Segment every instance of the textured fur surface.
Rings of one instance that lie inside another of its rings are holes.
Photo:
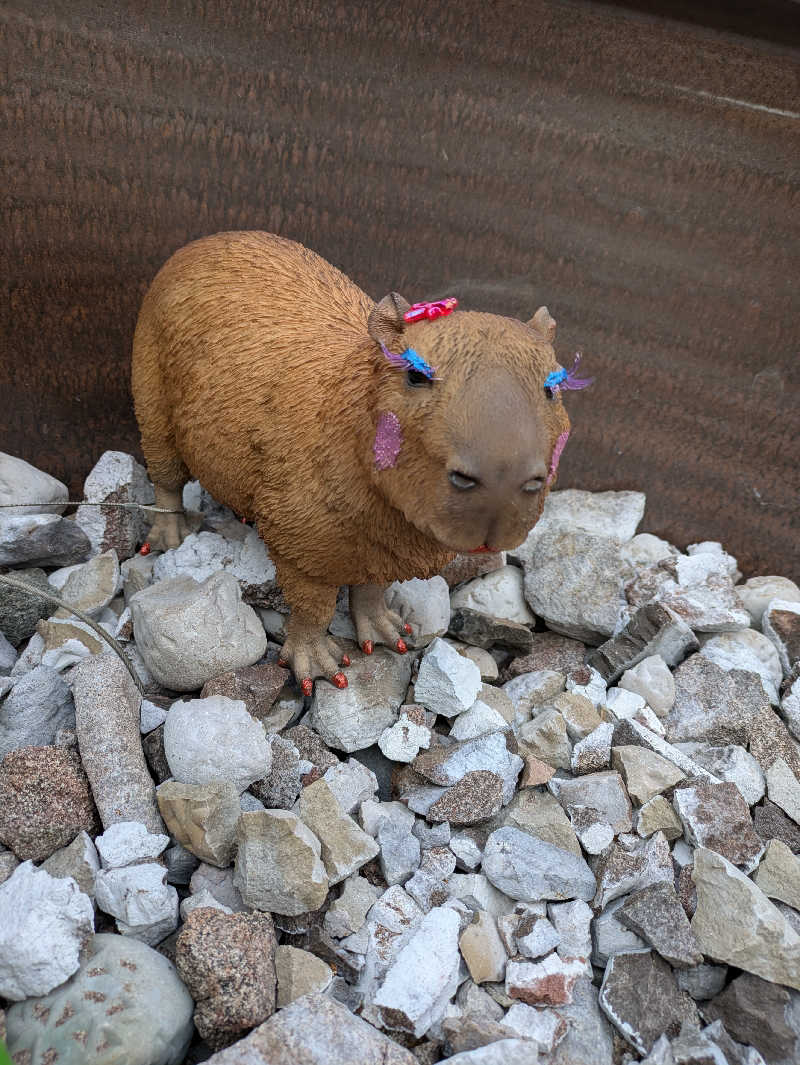
[[[338,585],[378,584],[436,573],[455,553],[488,544],[497,549],[516,547],[539,517],[547,490],[523,491],[532,477],[545,481],[555,442],[570,427],[560,398],[546,399],[542,381],[557,366],[551,342],[555,324],[543,308],[529,323],[482,313],[460,311],[439,320],[405,326],[401,314],[408,305],[396,294],[376,304],[336,268],[303,246],[265,232],[221,233],[182,247],[161,269],[144,299],[134,338],[132,381],[135,406],[150,477],[166,496],[179,490],[190,476],[198,478],[214,497],[255,522],[274,559],[284,594],[297,616],[321,626],[330,621]],[[395,354],[413,346],[436,370],[437,381],[416,387],[380,353],[381,341]],[[402,448],[392,468],[377,469],[374,448],[379,416],[393,412],[402,428]],[[454,469],[479,481],[468,492],[454,487],[448,476]]]

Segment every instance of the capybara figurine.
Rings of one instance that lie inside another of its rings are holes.
[[[408,625],[387,607],[383,593],[391,581],[434,575],[458,552],[510,549],[520,544],[539,517],[570,427],[559,392],[585,384],[557,365],[552,345],[556,324],[543,306],[527,323],[493,314],[454,310],[455,299],[412,306],[394,292],[376,304],[335,267],[298,243],[264,232],[225,232],[189,244],[175,253],[158,273],[143,301],[133,344],[132,387],[144,454],[160,508],[179,509],[183,484],[193,476],[219,501],[255,522],[273,560],[291,615],[282,655],[309,694],[314,676],[324,676],[344,688],[347,658],[327,632],[340,585],[350,584],[350,606],[359,642],[368,655],[379,641],[405,654]],[[182,514],[158,514],[149,538],[153,547],[177,547],[186,531]]]

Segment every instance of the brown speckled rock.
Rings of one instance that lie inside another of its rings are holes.
[[[251,1028],[263,1022],[273,1014],[276,1005],[275,932],[271,915],[263,913],[242,913],[226,914],[210,908],[201,907],[191,912],[177,939],[176,967],[196,1003],[194,1021],[199,1033],[212,1048],[218,1050],[235,1042]]]
[[[76,751],[71,748],[41,747],[25,747],[9,752],[0,764],[0,841],[10,848],[21,860],[31,859],[37,861],[47,858],[56,850],[67,845],[83,830],[95,835],[99,830],[99,822],[87,779]]]
[[[533,643],[531,652],[523,656],[515,658],[507,665],[500,678],[504,681],[523,674],[543,670],[552,670],[566,674],[583,666],[587,648],[582,642],[551,632],[533,633]]]
[[[207,681],[202,689],[201,698],[213,695],[221,695],[236,700],[244,701],[247,711],[257,720],[262,721],[268,716],[272,706],[289,677],[289,671],[272,662],[264,664],[244,667],[223,673]]]
[[[327,746],[320,736],[310,728],[304,725],[296,725],[283,733],[284,738],[294,744],[298,750],[301,760],[307,760],[320,770],[320,776],[329,768],[338,764],[339,759]]]
[[[503,779],[494,773],[486,770],[478,770],[467,773],[432,805],[427,815],[428,819],[435,822],[447,821],[455,825],[471,825],[485,821],[496,815],[501,810],[503,794]]]

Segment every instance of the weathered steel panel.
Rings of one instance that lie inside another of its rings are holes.
[[[377,298],[394,287],[412,300],[454,293],[468,306],[526,317],[544,302],[559,321],[559,349],[566,360],[579,348],[597,385],[568,399],[576,430],[561,466],[561,486],[640,488],[648,493],[646,527],[680,544],[720,538],[748,571],[800,575],[800,362],[798,358],[798,57],[785,3],[769,4],[749,21],[739,4],[728,19],[713,5],[716,22],[752,36],[586,2],[460,0],[459,4],[234,0],[99,5],[91,0],[11,1],[1,8],[0,151],[2,162],[0,446],[70,481],[74,491],[103,449],[138,447],[127,382],[130,344],[140,297],[163,259],[188,239],[225,228],[266,228],[303,241],[343,268]]]

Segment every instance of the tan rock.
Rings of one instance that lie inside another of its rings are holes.
[[[654,752],[640,746],[629,745],[612,748],[612,767],[622,774],[630,797],[640,805],[685,779],[685,775],[672,763]]]
[[[378,854],[379,848],[375,840],[360,828],[350,816],[345,814],[326,781],[319,779],[302,790],[298,805],[298,812],[303,822],[319,839],[321,846],[321,854],[331,886],[345,879]]]
[[[711,959],[733,965],[774,983],[783,984],[800,990],[800,937],[762,890],[731,863],[716,852],[699,847],[696,852],[692,876],[697,890],[697,908],[690,924],[703,953]]]
[[[42,637],[44,641],[43,652],[60,648],[69,640],[76,640],[84,645],[93,654],[97,654],[107,650],[107,646],[102,639],[91,632],[87,625],[62,618],[57,620],[55,618],[48,620],[40,620],[36,627],[37,631]]]
[[[232,863],[236,847],[236,827],[241,812],[238,788],[232,781],[212,781],[200,784],[186,784],[170,779],[155,789],[158,806],[167,827],[176,840],[203,861],[223,869]]]
[[[637,815],[636,830],[639,836],[647,838],[659,831],[663,832],[667,840],[671,841],[680,837],[683,833],[683,827],[680,819],[669,801],[662,795],[656,795],[642,806]]]
[[[568,738],[565,720],[557,710],[549,709],[540,713],[532,720],[521,726],[518,735],[518,741],[523,757],[529,754],[556,768],[570,770],[572,746]]]
[[[559,848],[581,856],[582,851],[575,832],[568,817],[557,800],[548,792],[541,792],[531,789],[518,792],[502,814],[498,822],[515,827]]]
[[[310,952],[305,950],[286,945],[279,945],[276,951],[275,960],[277,979],[277,1007],[282,1008],[306,994],[324,992],[330,984],[334,975],[331,966]]]
[[[310,829],[292,812],[281,810],[261,810],[241,813],[237,827],[237,848],[234,882],[246,903],[256,909],[289,916],[294,916],[318,909],[324,902],[328,892],[329,882],[321,856],[320,842]]]
[[[800,858],[796,857],[785,843],[777,839],[773,839],[768,844],[764,855],[752,879],[761,890],[770,898],[777,899],[800,911]]]
[[[578,693],[565,692],[556,696],[552,704],[561,714],[565,721],[568,734],[573,743],[585,738],[601,723],[601,719],[596,708],[588,698]]]
[[[508,956],[499,934],[495,918],[484,910],[477,912],[473,921],[462,934],[459,941],[459,947],[475,984],[487,982],[495,983],[504,980]]]
[[[94,617],[98,616],[114,597],[120,580],[120,568],[116,551],[112,549],[96,556],[76,569],[69,575],[60,592],[60,596],[64,601]],[[66,611],[60,610],[55,617],[71,617]]]

